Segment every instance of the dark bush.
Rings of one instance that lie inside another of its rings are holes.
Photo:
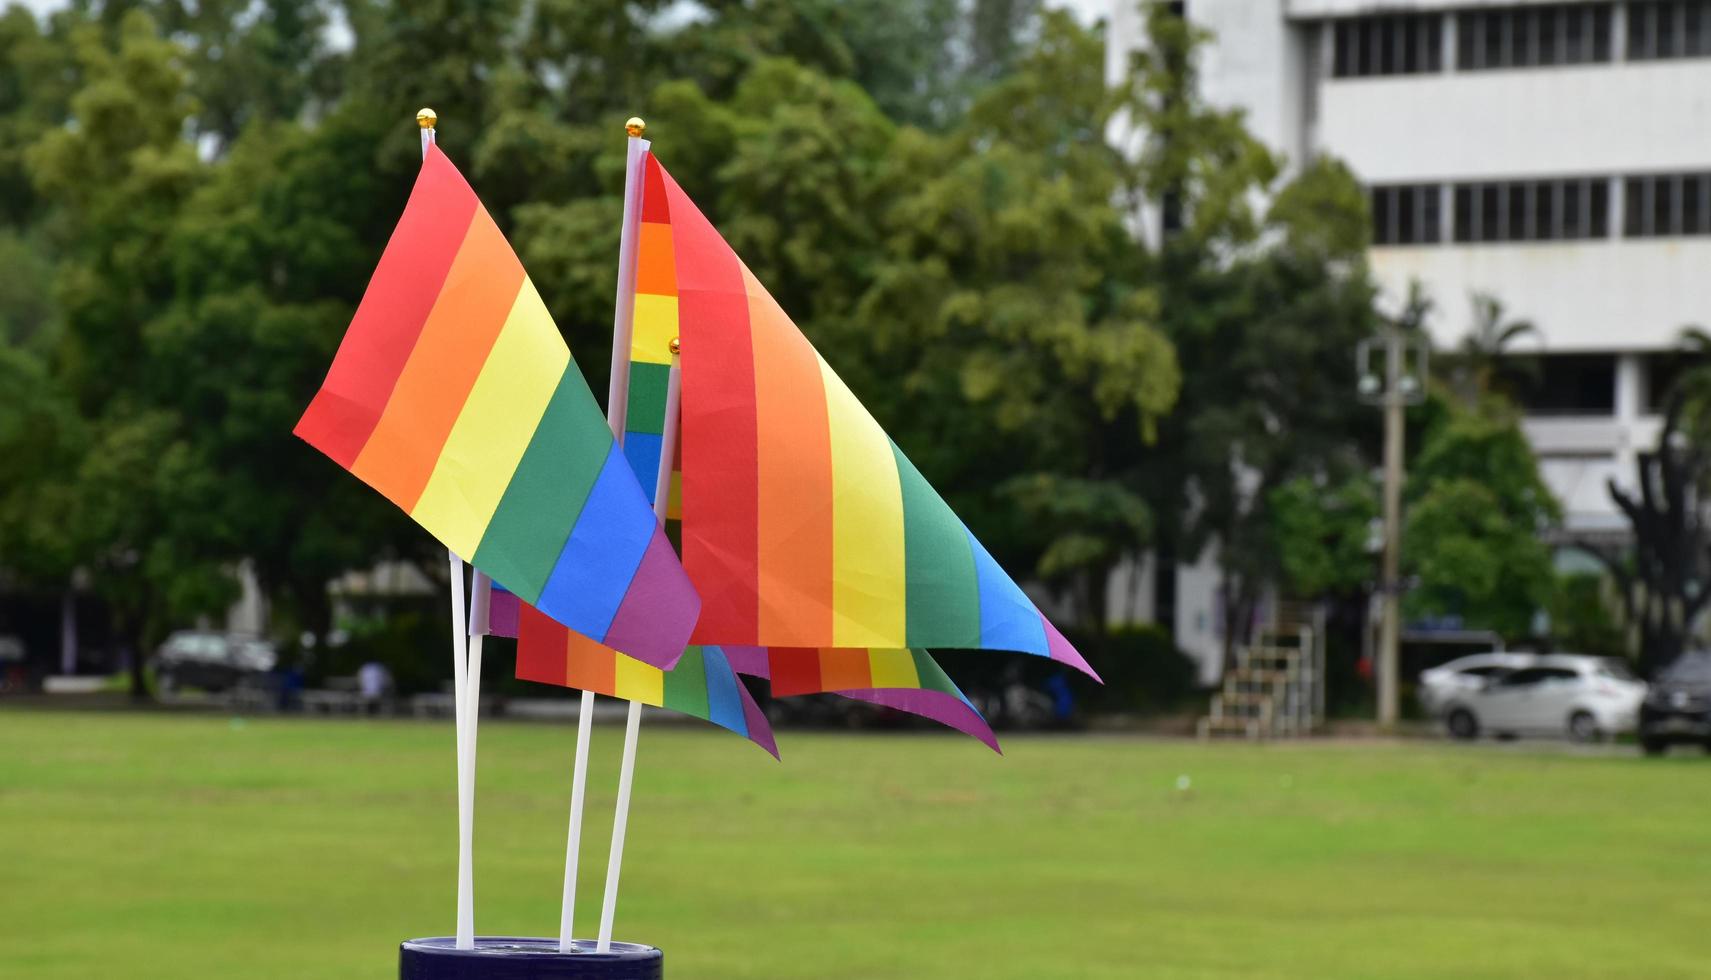
[[[1198,697],[1198,668],[1194,661],[1178,648],[1169,632],[1158,626],[1149,624],[1124,628],[1109,635],[1099,644],[1082,647],[1091,664],[1104,680],[1103,686],[1089,680],[1077,690],[1090,709],[1109,712],[1166,711],[1180,708]]]

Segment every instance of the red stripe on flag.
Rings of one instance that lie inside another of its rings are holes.
[[[811,648],[769,648],[769,660],[771,693],[775,697],[781,697],[822,692],[826,689],[822,686],[819,651]]]
[[[665,180],[669,179],[654,156],[650,151],[646,156],[644,168],[644,179],[642,199],[642,212],[640,218],[642,222],[670,224],[671,218],[671,211],[665,188]]]
[[[322,386],[294,429],[295,434],[349,470],[377,423],[439,293],[479,202],[470,187],[442,152],[433,147],[424,162],[406,208],[385,249]]]
[[[682,349],[683,563],[704,602],[692,643],[754,643],[758,626],[758,476],[755,381],[747,296],[739,261],[706,219],[656,161],[650,171],[658,170],[671,216],[678,285]]]
[[[560,686],[566,686],[566,641],[570,631],[530,605],[524,603],[519,606],[516,676],[520,679]]]

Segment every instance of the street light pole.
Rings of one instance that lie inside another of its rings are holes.
[[[1382,729],[1394,729],[1399,717],[1399,654],[1401,623],[1401,496],[1404,474],[1405,406],[1423,401],[1427,351],[1421,340],[1397,329],[1388,327],[1380,337],[1363,341],[1356,352],[1360,394],[1364,400],[1378,404],[1384,412],[1383,481],[1383,549],[1381,567],[1382,620],[1378,656],[1378,720]]]

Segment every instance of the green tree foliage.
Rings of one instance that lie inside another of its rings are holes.
[[[410,113],[425,103],[441,111],[441,137],[511,233],[596,389],[604,380],[623,152],[618,123],[633,112],[649,117],[662,157],[932,478],[1008,560],[1093,596],[1101,568],[1144,543],[1153,517],[1136,490],[1136,456],[1174,400],[1178,379],[1172,348],[1159,332],[1144,257],[1115,204],[1124,162],[1103,141],[1112,107],[1102,84],[1099,36],[1029,2],[708,3],[693,11],[665,2],[350,4],[75,2],[43,22],[12,9],[0,21],[0,188],[0,322],[7,337],[0,442],[7,455],[0,524],[7,573],[59,588],[78,570],[114,607],[127,644],[144,653],[164,630],[227,604],[241,563],[256,571],[282,629],[328,630],[327,580],[384,556],[418,561],[431,575],[433,549],[403,516],[289,435],[318,382],[403,202],[417,161]]]
[[[604,389],[623,159],[622,119],[643,114],[663,160],[892,434],[1006,565],[1061,591],[1090,633],[1103,625],[1107,570],[1154,543],[1185,558],[1215,540],[1243,602],[1280,569],[1269,502],[1291,480],[1339,474],[1371,423],[1352,400],[1352,343],[1372,326],[1364,196],[1345,169],[1326,159],[1283,170],[1230,113],[1199,99],[1194,60],[1203,38],[1155,4],[1154,39],[1116,93],[1105,87],[1101,36],[1029,0],[760,0],[683,5],[663,0],[433,0],[412,4],[75,2],[43,22],[15,10],[0,17],[0,306],[7,341],[0,448],[18,447],[0,494],[0,542],[8,572],[57,586],[81,569],[120,613],[128,641],[143,651],[161,631],[226,604],[237,567],[253,568],[283,629],[327,630],[326,581],[382,557],[414,561],[434,575],[436,550],[401,514],[291,437],[405,199],[419,156],[410,117],[421,104],[440,110],[440,136],[516,244],[595,390]],[[1131,201],[1169,198],[1182,228],[1156,243],[1133,233]],[[1131,155],[1111,147],[1107,134],[1125,126],[1146,134]]]
[[[1547,607],[1553,646],[1560,651],[1622,658],[1628,655],[1628,638],[1613,604],[1619,606],[1609,582],[1604,576],[1590,573],[1559,575]]]
[[[1375,581],[1374,551],[1376,523],[1380,518],[1380,501],[1370,476],[1361,473],[1334,484],[1300,475],[1274,489],[1268,502],[1272,517],[1273,544],[1279,557],[1283,585],[1295,596],[1326,597],[1358,593]]]
[[[1330,159],[1307,160],[1280,184],[1281,164],[1246,132],[1239,113],[1212,107],[1200,95],[1197,65],[1205,34],[1159,4],[1148,9],[1149,46],[1139,54],[1119,108],[1143,135],[1124,189],[1136,200],[1166,201],[1166,216],[1177,221],[1151,259],[1161,328],[1176,350],[1184,382],[1177,407],[1162,424],[1156,447],[1141,465],[1147,498],[1154,512],[1169,515],[1159,542],[1167,559],[1191,560],[1213,545],[1223,571],[1227,643],[1240,642],[1263,587],[1283,572],[1272,532],[1272,491],[1300,477],[1336,480],[1371,421],[1354,397],[1354,346],[1374,328],[1373,292],[1364,261],[1368,222],[1364,193],[1345,167]]]
[[[1403,573],[1410,586],[1403,610],[1409,618],[1457,617],[1471,628],[1493,629],[1513,641],[1531,637],[1536,612],[1556,609],[1558,587],[1551,547],[1542,536],[1561,520],[1560,507],[1543,482],[1513,407],[1498,398],[1487,398],[1470,409],[1445,392],[1434,389],[1426,405],[1415,411],[1423,423],[1423,437],[1407,463],[1404,490]],[[1299,476],[1276,489],[1269,500],[1283,583],[1294,594],[1317,597],[1358,596],[1376,580],[1379,489],[1376,477],[1370,471],[1353,473],[1336,482]],[[1596,633],[1590,618],[1562,619],[1577,639]]]
[[[1445,364],[1450,385],[1465,405],[1475,405],[1480,399],[1496,393],[1512,396],[1513,382],[1537,380],[1537,362],[1512,357],[1518,344],[1529,336],[1536,343],[1542,340],[1542,333],[1531,321],[1510,319],[1501,300],[1489,293],[1475,292],[1469,297],[1472,316],[1470,329],[1457,349],[1441,359]]]
[[[1493,629],[1512,639],[1531,635],[1533,617],[1549,600],[1555,576],[1550,548],[1541,535],[1561,520],[1560,507],[1543,482],[1514,412],[1500,403],[1488,403],[1479,410],[1451,407],[1431,429],[1411,467],[1406,493],[1403,551],[1408,569],[1419,581],[1405,598],[1405,611],[1412,616],[1460,615],[1468,624]]]

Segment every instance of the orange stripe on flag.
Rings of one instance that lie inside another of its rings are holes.
[[[408,512],[413,510],[439,459],[446,440],[514,304],[525,277],[522,266],[485,209],[478,209],[463,243],[380,420],[352,466],[352,472]]]
[[[677,296],[677,281],[670,224],[649,222],[639,224],[639,234],[636,289],[638,293]]]
[[[832,584],[833,502],[831,460],[825,392],[817,359],[783,311],[745,267],[742,272],[749,297],[755,380],[755,413],[758,429],[758,490],[759,640],[769,646],[812,646],[832,635],[833,588]]]
[[[616,652],[578,633],[568,631],[567,650],[566,685],[599,693],[613,693],[616,689]]]
[[[819,650],[822,685],[822,690],[833,691],[867,689],[873,687],[869,650],[860,648],[829,648]]]

